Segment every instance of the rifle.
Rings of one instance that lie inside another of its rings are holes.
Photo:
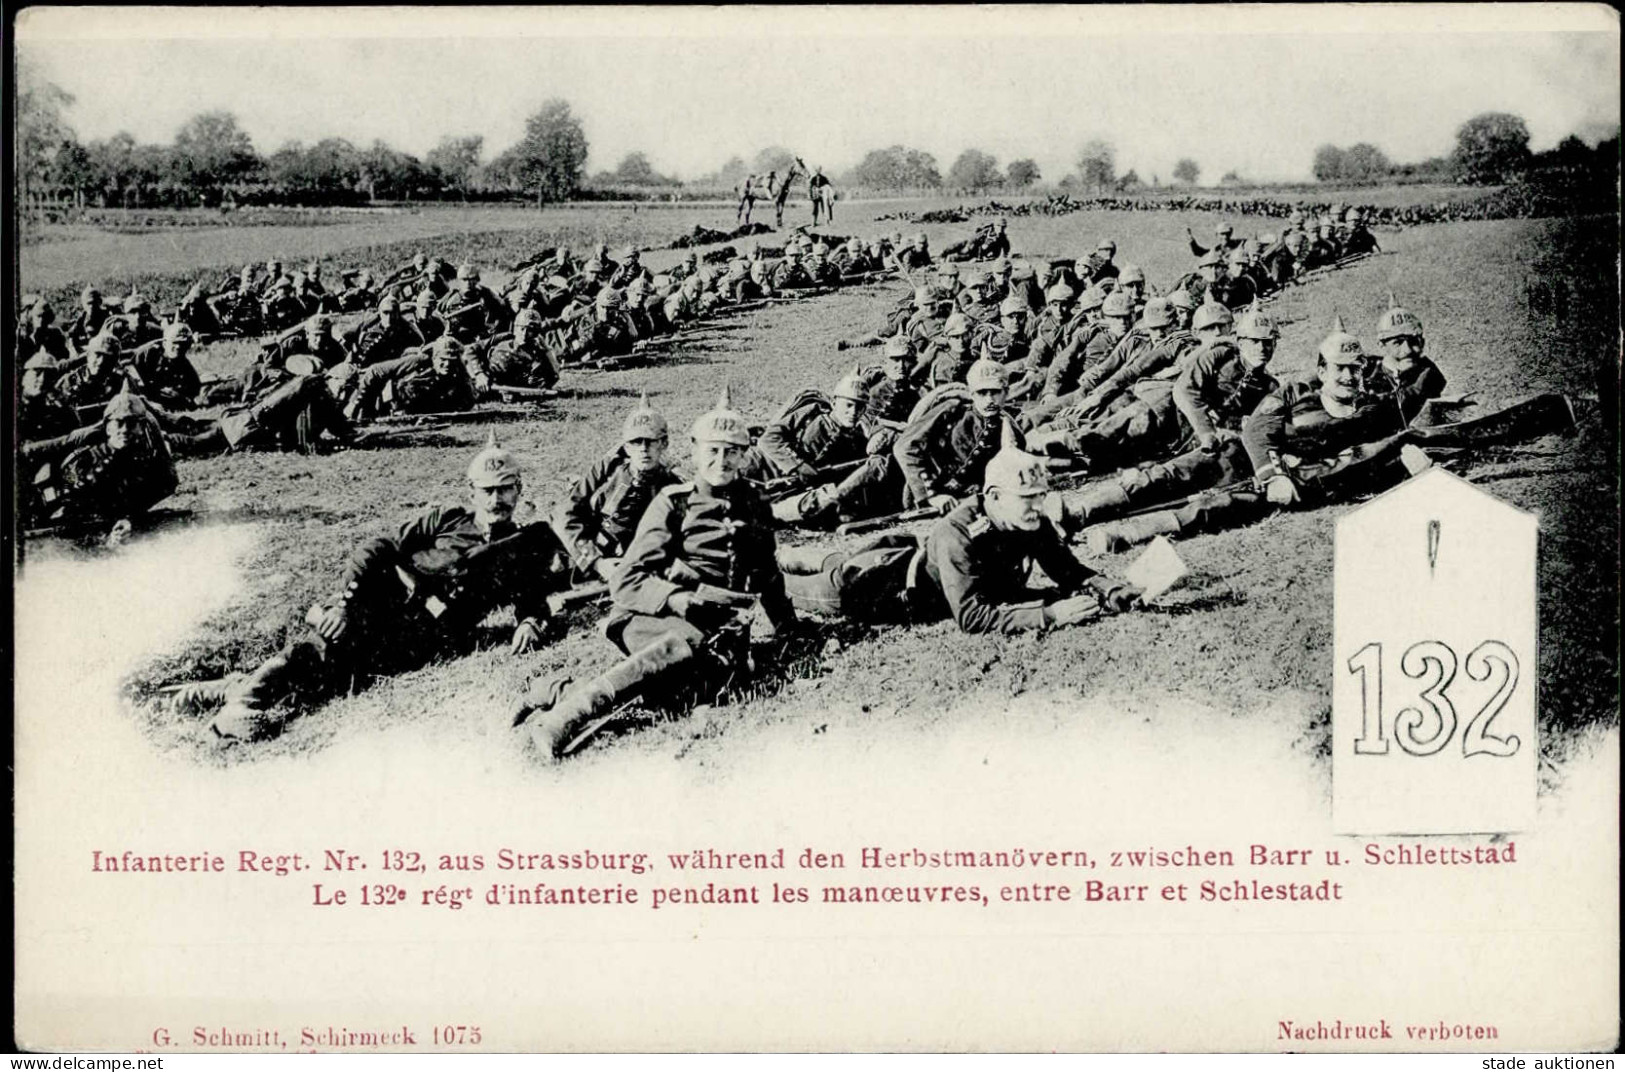
[[[552,400],[559,397],[560,392],[552,388],[533,388],[518,386],[494,385],[490,388],[490,393],[496,395],[506,402],[533,400],[538,402]]]
[[[600,602],[608,597],[609,591],[607,582],[599,581],[591,581],[577,585],[565,591],[548,595],[546,602],[549,610],[552,614],[557,615],[574,608]]]
[[[1552,434],[1575,435],[1577,425],[1571,401],[1563,394],[1547,392],[1485,416],[1464,421],[1428,426],[1412,426],[1406,430],[1408,441],[1425,448],[1474,448],[1512,444]]]
[[[368,425],[408,425],[440,422],[446,425],[454,423],[469,423],[493,417],[534,415],[535,407],[526,405],[485,405],[468,410],[418,414],[388,414],[374,418]]]
[[[773,495],[782,492],[793,491],[807,486],[851,473],[867,462],[867,457],[838,463],[816,469],[814,473],[804,477],[796,474],[791,474],[766,480],[761,483],[761,489],[764,494]]]
[[[838,526],[835,532],[839,535],[857,535],[876,531],[916,521],[945,516],[953,507],[944,510],[928,505],[921,506],[874,518],[844,523]]]

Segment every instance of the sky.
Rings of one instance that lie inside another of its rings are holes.
[[[899,143],[933,153],[944,173],[961,150],[978,147],[1000,161],[1033,157],[1048,180],[1070,171],[1084,142],[1099,137],[1115,146],[1119,170],[1167,179],[1179,157],[1194,157],[1208,182],[1231,170],[1256,182],[1306,180],[1317,145],[1372,142],[1398,163],[1449,153],[1457,126],[1481,111],[1510,111],[1526,119],[1537,152],[1575,131],[1592,142],[1620,126],[1620,29],[1613,9],[1587,4],[1084,7],[430,9],[30,8],[18,16],[18,55],[76,98],[65,117],[85,142],[126,130],[142,142],[168,143],[190,115],[215,108],[233,112],[263,154],[289,141],[338,136],[365,147],[376,139],[421,156],[446,136],[484,135],[487,160],[519,139],[526,117],[553,96],[568,100],[590,140],[589,170],[608,169],[629,151],[645,151],[659,171],[687,178],[714,171],[730,157],[781,144],[835,175],[873,149]]]

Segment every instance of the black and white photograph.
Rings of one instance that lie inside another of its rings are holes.
[[[1620,27],[1616,9],[1589,4],[1150,5],[1071,7],[27,7],[10,12],[14,853],[15,1049],[42,1053],[987,1052],[1608,1053],[1619,1045]]]

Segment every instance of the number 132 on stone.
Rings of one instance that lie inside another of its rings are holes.
[[[1536,578],[1538,519],[1435,467],[1341,518],[1336,529],[1333,694],[1333,826],[1338,832],[1367,834],[1504,832],[1528,829],[1535,817],[1537,738]]]

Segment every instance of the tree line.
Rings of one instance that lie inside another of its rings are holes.
[[[564,99],[549,100],[530,116],[520,141],[487,160],[482,135],[448,136],[420,159],[377,140],[365,148],[337,137],[306,144],[294,140],[263,156],[230,112],[208,111],[190,118],[169,145],[141,144],[127,132],[82,144],[65,118],[74,97],[19,63],[15,155],[20,204],[64,203],[129,208],[242,205],[358,205],[375,201],[532,200],[539,204],[580,196],[645,196],[663,191],[725,191],[735,189],[747,174],[787,173],[797,163],[795,153],[777,144],[758,151],[749,163],[736,154],[714,172],[686,181],[659,172],[645,152],[628,152],[614,169],[584,176],[589,144],[583,126]],[[1311,167],[1316,181],[1347,184],[1405,181],[1500,183],[1538,172],[1618,175],[1619,135],[1591,148],[1573,134],[1547,153],[1532,154],[1524,120],[1506,113],[1486,113],[1461,124],[1452,153],[1413,164],[1395,164],[1374,144],[1318,146]],[[992,153],[966,148],[944,172],[930,152],[899,144],[868,151],[854,167],[831,178],[846,188],[879,191],[934,191],[981,194],[1029,191],[1044,178],[1033,158],[1019,158],[1002,165]],[[1079,148],[1071,170],[1052,185],[1062,193],[1108,195],[1164,186],[1158,174],[1147,184],[1133,168],[1119,174],[1115,147],[1104,138],[1090,138]],[[1185,156],[1171,170],[1171,186],[1195,187],[1202,173],[1198,161]],[[1218,186],[1242,185],[1244,179],[1233,170],[1220,177]]]

